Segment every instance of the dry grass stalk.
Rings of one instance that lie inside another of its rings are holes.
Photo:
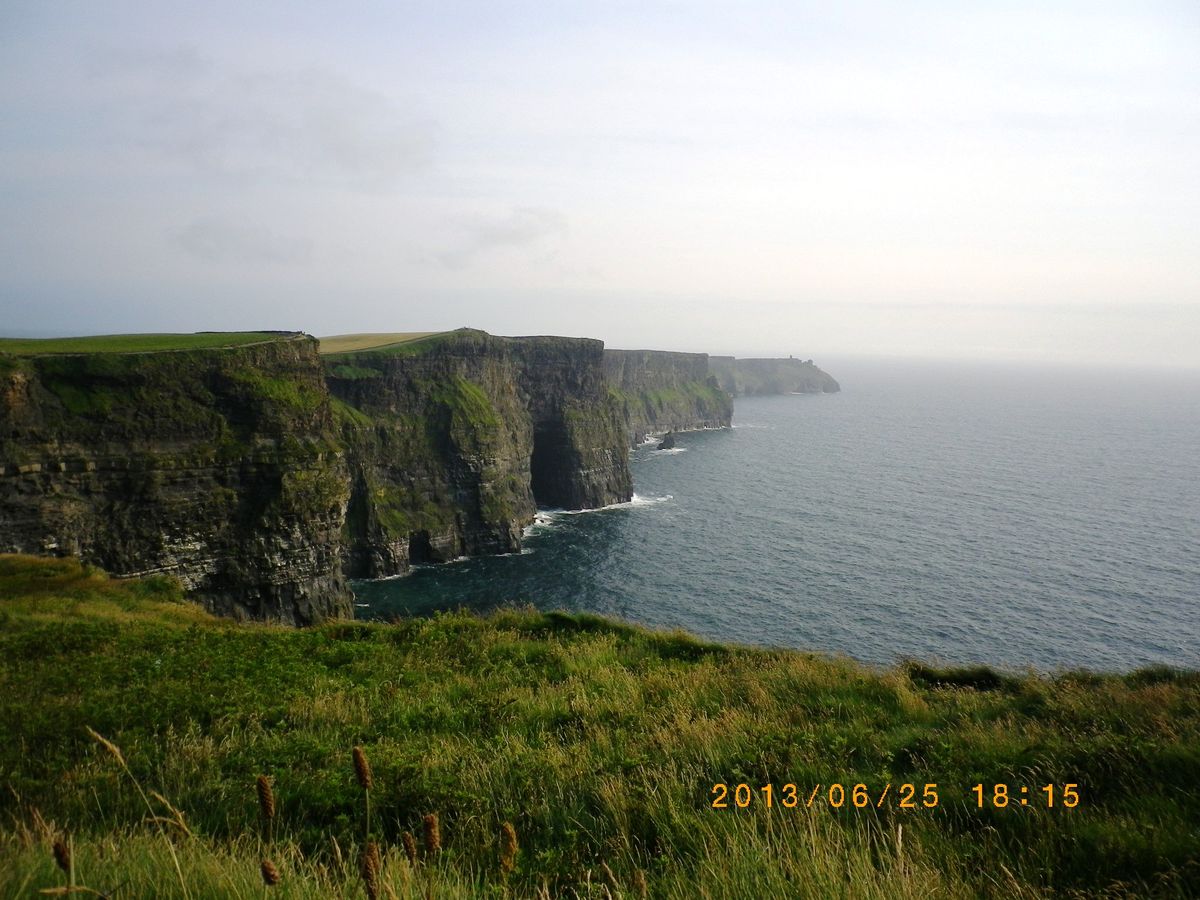
[[[601,862],[601,870],[604,881],[609,891],[614,895],[619,895],[619,883],[614,873],[606,862]]]
[[[439,821],[436,813],[431,813],[424,816],[423,821],[423,832],[426,856],[433,856],[440,852],[442,846]]]
[[[518,850],[517,838],[514,826],[508,822],[504,822],[501,827],[501,853],[500,862],[501,870],[506,873],[511,872],[515,867],[516,857]]]
[[[146,808],[152,821],[156,821],[159,832],[166,844],[180,883],[182,894],[186,900],[191,897],[172,842],[162,823],[161,818],[156,815],[148,797],[137,779],[133,774],[123,754],[118,746],[86,725],[85,730],[113,756],[132,783]]]
[[[417,863],[417,846],[415,838],[412,833],[406,830],[402,835],[402,843],[407,858],[410,864],[415,866]]]
[[[274,864],[268,859],[263,859],[260,868],[263,882],[265,886],[270,887],[278,885],[280,881],[280,875],[278,870]]]
[[[640,868],[634,870],[633,881],[633,889],[637,896],[642,900],[646,900],[649,895],[648,883],[644,872]]]
[[[353,764],[357,780],[364,792],[364,840],[370,842],[370,793],[373,786],[373,776],[369,761],[362,746],[356,744],[352,751]]]
[[[380,895],[380,879],[382,863],[379,845],[375,842],[367,842],[360,859],[360,869],[364,884],[369,900],[376,900]]]
[[[123,768],[127,768],[127,764],[120,748],[88,726],[84,726],[89,735],[108,751],[117,761]]]
[[[149,795],[166,807],[171,814],[170,817],[155,816],[152,820],[157,823],[168,824],[178,829],[180,833],[189,838],[193,835],[184,818],[182,811],[175,807],[160,793],[152,790]]]

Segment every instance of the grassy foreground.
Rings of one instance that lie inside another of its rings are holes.
[[[786,652],[719,646],[588,617],[508,611],[485,618],[462,614],[384,624],[342,623],[304,631],[215,620],[184,601],[169,580],[111,581],[70,561],[0,557],[0,897],[28,896],[74,883],[115,896],[462,897],[880,897],[1197,896],[1200,884],[1200,676],[1159,669],[1119,676],[1010,677],[983,670],[941,671],[915,665],[880,673],[847,661]],[[1059,787],[1055,802],[991,808],[995,784]],[[716,782],[730,783],[729,809],[710,808]],[[755,787],[749,808],[737,808],[732,785]],[[916,809],[897,807],[904,783],[915,784]],[[372,773],[355,770],[351,750],[361,745]],[[1063,806],[1065,784],[1078,784],[1079,805]],[[797,807],[783,806],[787,782],[800,788]],[[280,883],[263,885],[263,859],[274,865]],[[924,785],[935,783],[938,806],[923,808]],[[844,784],[845,804],[832,808],[828,788]],[[978,809],[972,786],[987,784],[988,806]],[[856,808],[851,790],[861,782],[870,800]],[[770,782],[777,793],[769,810],[759,789]]]

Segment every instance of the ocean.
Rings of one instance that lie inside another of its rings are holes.
[[[1080,668],[1124,671],[1152,664],[1200,667],[1200,374],[992,365],[845,360],[824,366],[843,384],[841,394],[738,398],[731,429],[680,434],[673,452],[643,445],[631,455],[636,495],[632,503],[584,513],[544,510],[529,530],[525,553],[419,568],[406,578],[354,583],[361,618],[388,618],[462,607],[481,610],[510,605],[593,612],[661,628],[680,628],[713,640],[839,654],[877,665],[904,659],[1045,671]]]

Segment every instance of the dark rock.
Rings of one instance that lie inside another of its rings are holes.
[[[531,522],[537,505],[575,509],[599,507],[631,499],[632,487],[620,410],[608,393],[604,380],[602,343],[595,340],[552,337],[504,338],[464,329],[389,350],[355,352],[328,358],[330,390],[341,409],[342,435],[348,447],[353,484],[346,527],[345,571],[350,575],[372,577],[401,574],[414,562],[444,561],[459,556],[519,551],[522,528]]]
[[[233,348],[144,353],[102,353],[0,358],[0,551],[75,556],[117,575],[165,574],[177,577],[192,596],[217,613],[303,624],[352,614],[352,597],[341,570],[342,527],[349,490],[346,462],[336,436],[315,339],[289,334],[280,340]]]
[[[636,446],[649,433],[729,427],[732,415],[732,399],[709,374],[709,357],[705,354],[642,350],[612,350],[604,350],[605,371],[610,393],[619,403],[631,445]]]
[[[674,433],[669,431],[664,437],[664,438],[657,448],[659,450],[667,450],[674,449],[676,445]]]

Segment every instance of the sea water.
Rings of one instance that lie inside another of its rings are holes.
[[[1127,670],[1152,663],[1200,667],[1200,377],[1193,374],[848,360],[828,367],[844,385],[841,394],[738,398],[731,429],[680,434],[672,452],[645,445],[630,454],[636,494],[633,502],[584,514],[544,510],[527,533],[525,553],[417,569],[407,578],[354,584],[363,617],[383,618],[455,608],[485,610],[506,605],[593,612],[658,627],[681,628],[710,639],[844,654],[875,664],[909,657],[944,663],[984,663],[1013,668]]]

